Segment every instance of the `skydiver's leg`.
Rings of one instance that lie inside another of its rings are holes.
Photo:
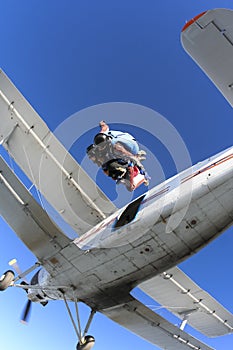
[[[130,136],[125,135],[121,137],[120,136],[116,139],[112,139],[111,141],[114,146],[118,147],[119,144],[124,147],[123,151],[125,152],[129,152],[133,155],[137,155],[139,151],[139,147],[137,141]]]
[[[136,163],[139,167],[144,168],[140,161],[146,158],[144,157],[138,156],[138,155],[131,152],[123,144],[119,142],[118,142],[114,144],[113,145],[114,153],[118,155],[118,156],[122,156],[126,157],[126,158],[131,160]]]
[[[119,142],[118,142],[113,145],[114,149],[115,150],[121,153],[126,156],[131,157],[135,156],[134,155],[129,149],[130,148],[126,148],[125,145]]]

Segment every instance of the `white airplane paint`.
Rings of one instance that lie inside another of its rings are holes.
[[[124,245],[135,241],[143,236],[154,227],[154,230],[158,232],[156,225],[164,224],[163,230],[169,234],[171,231],[168,226],[173,216],[177,216],[180,222],[177,222],[177,227],[173,228],[179,230],[179,224],[183,224],[184,214],[188,212],[188,208],[193,203],[197,204],[204,213],[206,210],[206,203],[208,203],[208,197],[213,196],[212,198],[218,200],[218,196],[222,197],[220,202],[221,206],[218,217],[211,218],[210,222],[218,227],[218,223],[223,219],[228,215],[230,221],[232,216],[232,209],[231,205],[232,201],[231,184],[233,173],[233,147],[186,170],[152,189],[142,196],[142,200],[135,213],[135,216],[130,223],[126,223],[119,228],[116,228],[117,223],[124,212],[131,205],[126,206],[115,213],[95,227],[74,241],[79,248],[86,250],[94,248],[109,248]],[[199,219],[195,218],[196,223],[191,225],[196,227],[196,234],[201,236],[202,232],[198,232],[198,225]],[[211,202],[212,208],[208,207],[210,212],[216,212],[216,204],[214,200]],[[191,238],[195,239],[195,231]],[[174,203],[177,204],[174,212]],[[207,219],[209,214],[205,214]],[[208,229],[205,226],[204,230]],[[185,219],[188,225],[187,219]]]
[[[66,237],[35,200],[4,161],[0,158],[0,212],[19,237],[37,257],[38,263],[14,279],[12,272],[5,273],[0,279],[0,289],[5,289],[11,285],[27,289],[29,301],[25,313],[25,320],[32,301],[43,304],[52,299],[63,299],[66,305],[79,340],[77,350],[89,350],[94,344],[94,338],[86,334],[96,311],[103,313],[111,319],[159,347],[170,350],[193,349],[211,350],[212,348],[184,331],[185,324],[188,323],[207,336],[219,336],[233,332],[233,315],[186,276],[176,265],[205,246],[233,223],[233,147],[188,169],[159,185],[118,211],[104,194],[72,158],[5,75],[1,71],[0,82],[1,143],[29,177],[40,189],[49,202],[65,217],[67,221],[81,235],[73,241]],[[222,45],[233,51],[227,29],[233,35],[233,29],[228,25],[226,30],[222,22],[233,23],[232,10],[216,10],[204,13],[185,25],[182,35],[191,53],[198,51],[197,63],[203,59],[201,52],[193,48],[204,32],[206,41],[209,35],[213,43],[216,32]],[[167,306],[171,299],[176,311],[169,307],[182,321],[180,329],[132,297],[131,293],[135,285],[162,304]],[[92,309],[87,324],[83,332],[80,326],[76,327],[67,304],[67,300],[75,301],[76,308],[80,300],[85,303]],[[39,266],[41,267],[33,277],[30,284],[16,285],[17,281]],[[42,180],[44,174],[40,164],[46,165],[47,182]],[[211,57],[204,54],[204,60],[211,61]]]

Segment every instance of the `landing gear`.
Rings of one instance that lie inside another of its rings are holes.
[[[70,318],[73,325],[75,331],[79,340],[79,341],[76,347],[76,350],[91,350],[94,345],[95,341],[94,337],[90,335],[87,335],[88,330],[90,326],[96,311],[92,309],[85,327],[84,331],[82,331],[78,308],[78,302],[79,301],[75,300],[75,306],[77,322],[77,327],[65,296],[65,294],[63,294],[63,298]]]
[[[80,341],[77,345],[76,350],[89,350],[94,346],[95,340],[93,336],[89,335],[88,335],[84,337],[82,341],[82,344],[80,344]]]
[[[15,275],[13,271],[11,270],[9,270],[5,272],[0,278],[0,291],[3,291],[9,287],[14,280]]]

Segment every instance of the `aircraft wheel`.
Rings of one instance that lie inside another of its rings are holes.
[[[76,349],[77,350],[89,350],[94,346],[95,340],[93,336],[89,335],[88,335],[86,336],[85,336],[83,344],[78,343]]]
[[[3,291],[8,288],[14,279],[15,275],[13,271],[9,270],[5,272],[0,278],[0,291]]]

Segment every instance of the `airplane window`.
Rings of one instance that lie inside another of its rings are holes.
[[[139,210],[139,208],[145,196],[146,195],[143,195],[133,202],[129,204],[122,214],[120,216],[116,221],[113,227],[113,230],[115,230],[131,222],[136,216]]]

